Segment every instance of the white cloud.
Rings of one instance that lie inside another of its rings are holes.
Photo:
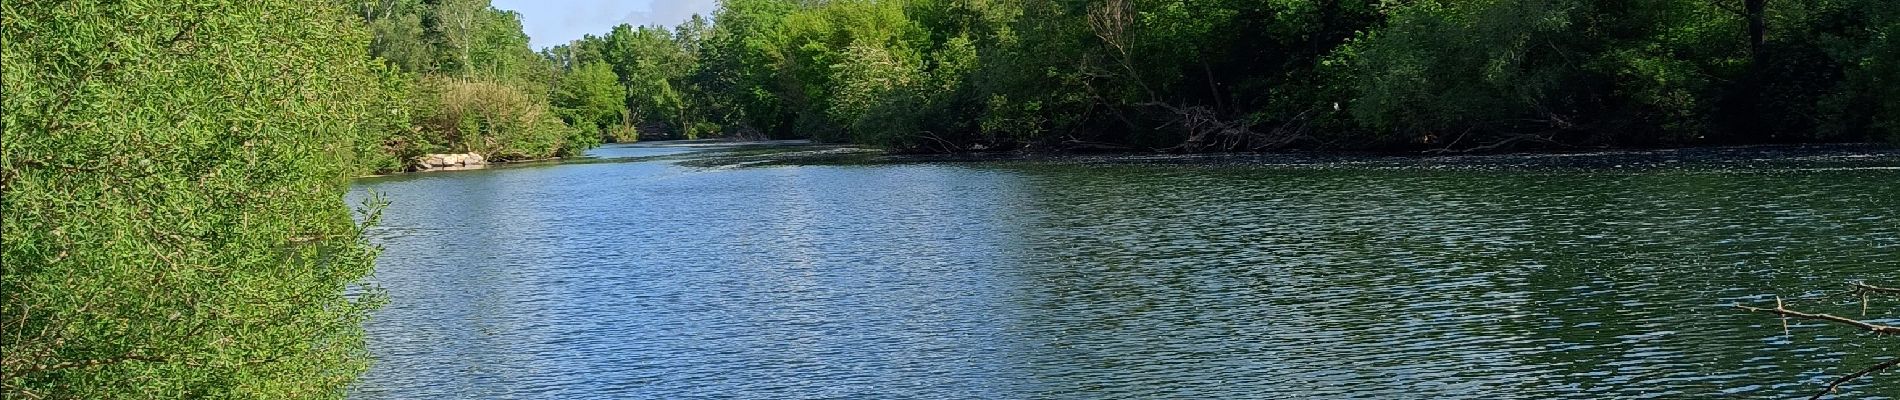
[[[709,15],[715,8],[718,0],[653,0],[650,9],[652,18],[651,22],[671,26],[687,20],[694,14]]]

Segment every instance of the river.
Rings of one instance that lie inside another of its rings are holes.
[[[1861,301],[1839,293],[1850,280],[1900,284],[1900,173],[1891,162],[1817,168],[1784,165],[1710,168],[1472,168],[1036,161],[914,162],[831,165],[699,166],[643,157],[704,150],[663,144],[597,148],[594,161],[399,176],[359,180],[352,202],[375,190],[392,202],[371,239],[385,247],[372,282],[385,290],[389,301],[366,325],[374,364],[350,395],[357,399],[456,398],[910,398],[937,399],[1269,398],[1515,399],[1694,398],[1806,398],[1830,380],[1900,352],[1900,341],[1833,327],[1735,311],[1732,304],[1772,305],[1782,295],[1791,308],[1859,317]],[[1863,400],[1900,397],[1900,375],[1849,383],[1842,394]],[[1900,323],[1900,300],[1874,300],[1870,320]]]

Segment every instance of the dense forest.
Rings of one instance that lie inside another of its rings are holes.
[[[485,0],[359,0],[347,5],[373,32],[371,54],[402,76],[382,92],[399,104],[407,124],[384,139],[376,170],[397,170],[423,152],[469,151],[504,160],[561,157],[601,142],[661,138],[800,138],[871,145],[903,151],[950,152],[992,149],[1063,150],[1259,151],[1276,149],[1454,151],[1873,141],[1900,137],[1900,46],[1891,32],[1900,29],[1900,13],[1879,0],[1795,2],[1676,0],[1665,1],[1075,0],[728,0],[709,18],[696,16],[673,27],[625,25],[535,53],[515,13],[493,9]]]
[[[727,0],[715,14],[669,28],[622,26],[551,49],[532,50],[516,13],[494,9],[487,0],[23,1],[0,2],[4,108],[0,115],[0,212],[4,221],[0,282],[0,389],[9,398],[337,398],[366,363],[359,323],[378,302],[374,288],[350,288],[370,272],[376,251],[360,236],[377,207],[357,216],[337,200],[355,175],[407,169],[423,153],[472,152],[503,161],[569,156],[603,142],[662,137],[802,138],[873,145],[903,151],[1045,150],[1248,151],[1294,148],[1469,151],[1577,147],[1859,141],[1900,138],[1900,11],[1888,0],[1426,0]]]
[[[1006,148],[1244,151],[1286,148],[1464,151],[1539,148],[1863,141],[1900,137],[1900,12],[1883,0],[1768,2],[1764,0],[1441,0],[1437,1],[1283,0],[728,0],[709,21],[695,19],[672,29],[623,26],[542,52],[558,66],[567,111],[570,123],[672,132],[677,136],[805,138],[922,151],[957,151]],[[617,113],[605,99],[625,98]]]

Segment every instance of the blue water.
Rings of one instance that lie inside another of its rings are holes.
[[[1900,343],[1843,329],[1736,312],[1731,303],[1770,304],[1778,294],[1796,308],[1859,316],[1860,300],[1837,293],[1854,279],[1900,284],[1900,172],[1888,169],[1791,168],[1630,171],[1483,171],[1210,165],[1137,165],[1008,161],[763,167],[685,166],[668,159],[625,158],[688,153],[701,148],[637,145],[595,149],[596,162],[409,175],[362,181],[353,199],[372,189],[392,201],[373,240],[385,247],[375,278],[390,301],[367,325],[375,364],[352,393],[352,398],[971,398],[1400,398],[1437,399],[1778,398],[1810,395],[1828,380],[1900,352]],[[1884,376],[1847,386],[1848,399],[1900,397],[1900,379]],[[1869,307],[1875,321],[1900,322],[1900,299],[1874,300]]]

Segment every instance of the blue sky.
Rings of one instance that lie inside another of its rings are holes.
[[[603,34],[618,24],[649,25],[654,24],[672,26],[696,13],[709,16],[716,6],[718,0],[492,0],[496,8],[516,11],[521,14],[525,31],[530,36],[531,44],[537,49],[566,43],[587,34]]]

